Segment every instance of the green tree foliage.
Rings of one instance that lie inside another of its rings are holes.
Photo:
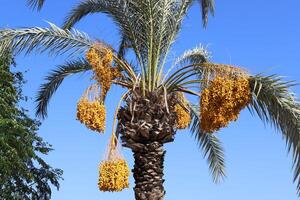
[[[21,87],[24,82],[23,80],[22,73],[12,73],[10,70],[10,66],[12,63],[10,56],[0,58],[0,199],[11,200],[46,200],[51,198],[51,185],[59,189],[59,181],[63,172],[59,169],[54,169],[42,159],[52,150],[50,145],[47,143],[40,137],[36,133],[39,127],[40,123],[32,119],[27,115],[26,111],[18,106],[19,102],[25,99],[21,92]]]

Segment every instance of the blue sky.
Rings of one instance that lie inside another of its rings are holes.
[[[297,200],[295,186],[292,182],[291,158],[287,155],[285,144],[280,134],[251,115],[246,110],[241,113],[240,119],[218,133],[225,147],[227,166],[227,179],[222,183],[217,185],[213,184],[206,162],[192,137],[188,131],[179,131],[174,143],[166,145],[167,152],[165,166],[165,187],[167,191],[166,199],[179,200],[185,199],[226,200]],[[209,45],[209,49],[213,54],[213,61],[243,66],[253,74],[263,72],[267,74],[277,73],[286,77],[286,79],[299,81],[300,70],[299,66],[300,50],[300,14],[299,10],[300,4],[298,0],[273,1],[269,0],[255,0],[249,1],[229,0],[225,2],[216,0],[216,17],[210,18],[207,30],[203,30],[201,26],[199,6],[194,5],[184,23],[183,28],[172,50],[170,59],[182,53],[185,49],[192,48],[199,44]],[[46,158],[52,165],[64,170],[64,179],[61,183],[60,191],[53,193],[53,200],[80,200],[84,199],[95,200],[129,200],[134,199],[132,190],[133,180],[131,176],[131,188],[119,193],[102,193],[97,190],[98,165],[103,157],[110,133],[113,113],[121,93],[119,88],[112,88],[107,100],[108,116],[107,126],[108,130],[106,134],[100,135],[88,130],[75,119],[77,102],[84,90],[89,84],[89,74],[74,76],[65,81],[52,100],[49,111],[49,117],[43,121],[39,134],[47,141],[52,144],[55,150]],[[61,25],[66,14],[77,1],[73,0],[63,1],[56,0],[48,1],[45,8],[39,13],[33,12],[25,6],[25,0],[1,0],[0,13],[0,27],[15,27],[48,26],[45,20]],[[30,97],[34,97],[47,72],[59,64],[65,62],[66,58],[62,56],[54,58],[47,55],[37,55],[33,54],[28,56],[20,55],[16,59],[18,65],[17,70],[26,71],[25,77],[28,81],[24,88],[24,93]],[[115,47],[119,42],[118,33],[111,20],[103,15],[92,15],[85,19],[75,27],[88,33],[92,36],[106,41]],[[32,99],[23,104],[33,116],[35,104]],[[130,150],[124,148],[124,154],[132,168],[133,160]],[[300,94],[299,86],[293,89],[296,93]]]

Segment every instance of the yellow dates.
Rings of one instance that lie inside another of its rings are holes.
[[[190,113],[188,112],[189,111],[182,106],[186,106],[188,102],[187,101],[187,100],[182,92],[178,92],[177,94],[179,103],[175,104],[174,111],[176,113],[177,121],[177,128],[180,129],[186,129],[189,125],[191,121]]]
[[[118,159],[114,160],[110,160],[104,161],[100,164],[99,171],[99,183],[98,181],[99,190],[101,191],[118,192],[123,190],[124,189],[129,187],[129,177],[130,171],[128,166],[125,160],[123,159]]]
[[[251,98],[250,91],[249,80],[245,77],[225,77],[217,76],[216,78],[210,81],[209,86],[202,91],[201,95],[200,110],[201,120],[200,124],[202,131],[208,133],[212,133],[219,130],[220,128],[228,126],[231,121],[235,121],[238,117],[241,110],[249,103]]]
[[[188,127],[191,121],[191,118],[189,112],[188,112],[183,108],[182,107],[180,104],[176,104],[175,107],[174,111],[176,112],[177,118],[177,128],[180,129],[184,129]]]
[[[106,112],[105,105],[100,103],[99,101],[90,101],[84,98],[80,99],[77,105],[77,118],[80,122],[84,124],[90,129],[94,131],[102,132],[106,131],[105,130]]]
[[[112,82],[115,78],[119,78],[121,75],[120,71],[116,68],[112,67],[113,58],[113,54],[111,50],[110,49],[106,47],[102,47],[95,45],[95,47],[90,48],[88,52],[86,54],[86,58],[91,65],[94,73],[94,79],[100,84],[101,88],[101,96],[103,101],[105,97],[111,86]]]

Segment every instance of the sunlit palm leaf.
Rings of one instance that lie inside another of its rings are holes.
[[[145,35],[142,28],[137,27],[139,23],[144,23],[140,20],[139,13],[133,13],[135,8],[132,3],[129,3],[125,0],[113,0],[109,1],[101,0],[87,0],[81,2],[73,8],[69,14],[66,18],[63,26],[65,29],[69,29],[72,27],[85,16],[94,13],[104,13],[110,16],[118,26],[121,30],[123,35],[130,39],[132,46],[139,61],[142,65],[144,57],[142,55],[142,51],[143,53],[146,45],[145,39]],[[136,5],[139,6],[140,4]]]
[[[194,64],[199,64],[205,62],[206,62],[211,58],[211,54],[207,49],[207,48],[201,45],[199,45],[199,46],[192,49],[186,51],[178,58],[176,60],[175,66],[187,65]]]
[[[171,46],[175,39],[181,27],[181,24],[189,9],[194,1],[192,0],[185,1],[169,0],[160,0],[156,1],[144,0],[113,0],[109,1],[99,0],[88,0],[80,3],[72,10],[66,19],[64,24],[64,28],[70,28],[88,14],[97,13],[104,13],[112,18],[120,29],[123,35],[129,40],[130,45],[134,50],[140,65],[140,68],[147,82],[154,87],[161,76],[165,62],[167,56]],[[211,11],[213,11],[213,0],[204,0],[199,2],[201,3],[205,16]]]
[[[57,55],[68,52],[69,54],[80,53],[84,51],[88,48],[92,46],[93,42],[85,33],[80,32],[76,30],[70,31],[61,29],[53,24],[50,23],[50,28],[42,28],[36,27],[32,28],[10,29],[6,29],[0,30],[0,41],[3,41],[0,46],[0,50],[10,48],[16,53],[20,53],[22,51],[29,53],[35,50],[38,52],[43,52],[47,51],[51,54]]]
[[[211,57],[211,53],[207,49],[200,45],[200,46],[190,50],[185,51],[178,59],[177,57],[175,64],[170,68],[165,77],[163,82],[166,86],[169,91],[175,88],[180,88],[188,86],[189,87],[195,87],[199,89],[204,77],[213,72],[214,68],[209,70],[206,67],[201,65],[202,64],[209,61]],[[171,74],[170,73],[175,67],[179,68]]]
[[[275,75],[267,76],[258,75],[251,77],[251,87],[253,98],[250,106],[250,110],[254,114],[254,110],[263,122],[268,123],[272,125],[278,130],[282,133],[287,143],[288,151],[293,153],[294,171],[295,169],[294,179],[297,183],[297,190],[300,195],[300,151],[299,147],[300,143],[300,105],[296,98],[294,94],[290,92],[290,88],[296,84],[293,82],[287,82],[283,81],[281,77]]]
[[[68,62],[65,64],[60,66],[56,69],[50,72],[48,76],[45,78],[46,82],[40,86],[40,89],[37,95],[35,100],[37,104],[36,111],[36,115],[41,117],[44,118],[47,116],[47,108],[50,100],[53,95],[66,77],[75,74],[83,72],[85,72],[91,69],[91,66],[86,60],[80,59],[79,60]]]
[[[191,131],[194,135],[204,153],[204,157],[208,157],[207,158],[209,164],[209,168],[212,174],[214,182],[218,182],[222,180],[226,177],[225,162],[224,150],[219,140],[215,135],[211,134],[203,133],[200,128],[200,120],[199,113],[198,109],[192,106],[190,106],[192,121],[190,127]]]

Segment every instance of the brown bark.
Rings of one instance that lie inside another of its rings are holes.
[[[154,143],[146,144],[143,148],[138,151],[134,151],[135,164],[134,165],[133,173],[135,181],[135,188],[134,188],[136,200],[164,200],[165,191],[163,185],[164,181],[163,176],[163,167],[165,151],[163,150],[163,146],[157,142],[152,142]]]
[[[138,92],[134,91],[126,100],[126,105],[120,109],[118,116],[118,132],[121,136],[123,146],[130,148],[134,152],[135,163],[133,171],[136,186],[134,188],[136,200],[164,200],[165,191],[163,185],[163,165],[165,152],[163,148],[164,143],[173,142],[176,130],[176,116],[173,112],[169,112],[174,108],[174,96],[167,96],[168,103],[166,104],[166,98],[162,92],[157,92],[149,93],[143,96]]]

